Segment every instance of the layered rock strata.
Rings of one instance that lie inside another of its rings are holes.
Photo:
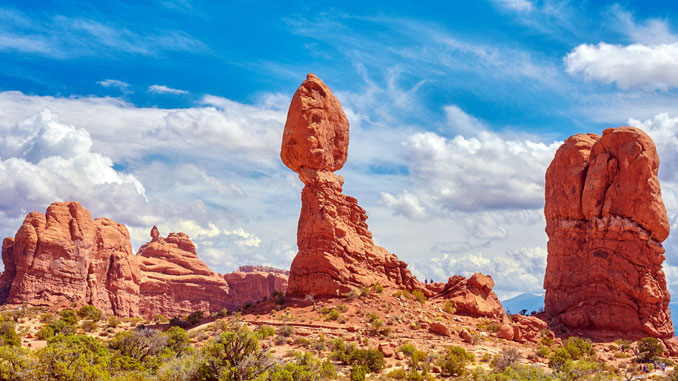
[[[610,332],[632,338],[647,336],[670,339],[674,332],[668,306],[670,298],[662,266],[665,251],[661,244],[669,235],[669,224],[657,176],[659,161],[653,141],[641,130],[630,127],[605,129],[602,137],[595,134],[575,135],[567,139],[557,152],[546,173],[545,205],[546,229],[549,238],[547,265],[544,281],[546,315],[564,326]]]
[[[347,158],[349,135],[349,123],[338,100],[321,80],[310,73],[293,96],[284,130],[281,151],[281,158],[284,164],[297,173],[305,186],[302,192],[302,208],[298,226],[297,241],[299,251],[294,259],[290,270],[288,294],[296,295],[335,296],[344,294],[355,288],[380,284],[385,285],[392,284],[412,289],[418,287],[418,283],[407,268],[406,264],[385,249],[374,244],[366,222],[367,216],[355,198],[342,194],[343,177],[332,173],[342,168]]]
[[[260,266],[241,266],[238,271],[230,273],[224,274],[223,277],[228,284],[230,290],[229,297],[229,302],[234,305],[242,306],[248,303],[268,299],[278,292],[285,294],[288,286],[288,276],[278,269],[268,268],[262,266],[259,270],[269,270],[267,271],[255,271]],[[242,271],[244,267],[245,270],[253,270],[251,271]]]
[[[142,296],[140,306],[140,313],[145,316],[153,316],[158,313],[167,317],[182,316],[195,311],[202,311],[206,313],[217,312],[224,308],[234,308],[233,304],[229,302],[229,287],[227,282],[218,274],[214,272],[203,262],[198,257],[195,245],[185,233],[171,233],[165,238],[161,237],[155,225],[151,232],[151,241],[140,247],[137,256],[140,265],[141,275],[140,291]]]
[[[13,239],[8,237],[3,241],[2,256],[5,270],[0,280],[0,303],[23,304],[53,307],[68,307],[87,304],[95,306],[106,312],[121,316],[133,316],[139,314],[139,268],[132,250],[128,231],[126,227],[109,219],[101,218],[93,220],[89,212],[76,202],[60,202],[51,204],[45,214],[37,212],[29,213]]]

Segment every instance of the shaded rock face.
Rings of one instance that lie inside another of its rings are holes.
[[[477,273],[467,279],[462,276],[456,276],[450,277],[447,283],[437,296],[453,301],[455,305],[456,313],[476,317],[488,317],[501,319],[504,315],[504,310],[497,296],[492,290],[495,284],[491,276]],[[430,288],[436,287],[434,283]]]
[[[346,160],[348,145],[348,121],[339,102],[326,85],[313,74],[309,74],[292,99],[283,136],[281,159],[289,168],[298,173],[305,186],[302,192],[302,208],[298,226],[297,241],[299,251],[291,266],[288,288],[288,295],[338,296],[356,288],[380,283],[384,285],[393,284],[412,289],[420,287],[403,262],[383,248],[374,245],[366,223],[367,216],[355,198],[342,194],[343,177],[331,173],[342,167]]]
[[[279,272],[255,271],[242,272],[237,270],[236,272],[224,274],[223,277],[228,284],[230,289],[229,300],[232,305],[242,306],[250,302],[254,302],[270,298],[276,292],[286,293],[288,285],[288,276]]]
[[[544,281],[546,314],[565,326],[614,332],[627,337],[650,336],[669,339],[674,333],[668,305],[670,299],[662,266],[665,256],[661,243],[669,235],[669,225],[657,177],[659,160],[652,140],[643,131],[629,127],[604,130],[602,137],[594,134],[575,135],[567,139],[557,152],[546,173],[546,198],[545,202],[546,230],[549,237],[547,267]]]
[[[161,237],[155,225],[151,231],[152,240],[141,247],[137,254],[141,272],[140,293],[141,291],[140,312],[143,316],[152,317],[159,313],[167,317],[172,317],[185,315],[195,311],[202,311],[206,313],[217,312],[224,308],[230,309],[236,306],[229,301],[229,287],[227,282],[218,274],[214,272],[203,262],[199,258],[196,252],[196,247],[187,235],[183,233],[171,233],[165,238]]]
[[[2,258],[6,270],[0,279],[0,303],[19,304],[25,303],[33,306],[68,307],[91,304],[108,313],[120,316],[133,316],[139,313],[139,288],[140,276],[136,259],[132,253],[129,235],[126,227],[109,219],[92,219],[90,213],[77,202],[64,202],[51,204],[45,214],[34,212],[28,214],[14,238],[6,238],[3,243]]]

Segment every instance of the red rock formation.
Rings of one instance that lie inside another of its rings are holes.
[[[494,286],[494,282],[490,276],[477,273],[467,279],[461,276],[456,276],[450,277],[447,283],[437,296],[450,300],[454,302],[456,313],[476,317],[488,317],[492,318],[503,319],[505,313],[497,296],[492,290]]]
[[[9,238],[4,239],[2,255],[5,271],[0,281],[0,302],[56,307],[69,307],[89,304],[119,316],[132,316],[138,314],[139,290],[139,271],[132,251],[128,232],[125,226],[108,219],[92,219],[88,211],[76,202],[61,202],[50,205],[45,214],[35,212],[29,213],[13,239]]]
[[[357,203],[356,199],[342,194],[343,177],[333,174],[345,164],[348,147],[348,121],[339,102],[326,85],[313,74],[309,74],[294,95],[289,109],[282,142],[281,159],[291,169],[298,173],[305,186],[302,192],[302,209],[299,221],[297,240],[299,251],[291,266],[288,293],[297,295],[332,296],[342,295],[354,288],[380,283],[384,285],[396,285],[412,289],[419,286],[404,262],[398,260],[395,255],[374,244],[366,223],[366,213]]]
[[[271,273],[280,274],[288,276],[289,274],[289,270],[285,270],[268,266],[258,265],[246,265],[242,266],[239,266],[237,272],[250,273],[254,272],[267,273]]]
[[[547,222],[546,231],[549,237],[547,267],[544,281],[546,315],[565,326],[611,332],[630,338],[649,336],[667,339],[674,335],[668,305],[670,297],[662,268],[665,257],[661,243],[669,234],[669,225],[657,177],[659,161],[653,142],[643,131],[628,126],[604,130],[602,138],[594,134],[572,136],[559,148],[546,174],[546,192],[545,214]]]
[[[195,311],[212,312],[217,312],[224,308],[230,309],[236,306],[229,302],[229,287],[227,282],[200,260],[196,252],[196,247],[185,233],[171,233],[165,238],[161,238],[155,225],[151,231],[152,240],[140,248],[137,254],[141,272],[140,293],[141,291],[140,312],[143,316],[152,317],[159,313],[169,317],[182,316]]]
[[[286,293],[288,282],[288,276],[279,272],[280,270],[268,268],[275,271],[264,272],[266,271],[250,271],[246,272],[240,271],[229,273],[223,275],[229,286],[230,291],[229,296],[229,302],[234,305],[242,306],[248,303],[270,298],[276,292]],[[261,266],[262,270],[267,267]]]

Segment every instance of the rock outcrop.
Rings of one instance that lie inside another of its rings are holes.
[[[451,277],[437,296],[452,301],[455,307],[456,313],[476,317],[485,317],[503,319],[505,312],[497,296],[492,290],[495,284],[491,276],[477,273],[467,279],[462,276],[455,276]]]
[[[203,262],[198,257],[195,245],[185,233],[171,233],[165,238],[161,237],[155,225],[151,231],[151,241],[140,247],[137,256],[140,266],[141,274],[140,293],[141,291],[140,312],[143,316],[150,317],[161,314],[167,317],[183,316],[195,311],[202,311],[206,313],[217,312],[224,308],[230,309],[236,306],[229,301],[229,286],[225,279],[213,271]]]
[[[222,275],[229,285],[230,292],[229,295],[229,302],[234,305],[242,306],[248,303],[268,299],[276,292],[286,293],[288,282],[288,275],[284,274],[284,271],[272,268],[268,268],[263,266],[241,266],[238,271]],[[269,270],[267,271],[256,271],[258,270]],[[252,271],[242,271],[243,269]]]
[[[629,127],[605,129],[602,137],[594,134],[575,135],[567,139],[557,152],[546,173],[546,198],[545,203],[546,231],[549,237],[547,267],[544,281],[546,315],[556,323],[569,327],[611,332],[621,337],[635,338],[650,336],[666,339],[671,338],[674,332],[668,306],[670,298],[662,266],[665,256],[661,243],[669,235],[669,225],[657,177],[659,160],[652,140],[641,130]]]
[[[36,306],[68,307],[91,304],[106,312],[122,316],[133,316],[139,314],[139,269],[131,247],[128,230],[125,226],[109,219],[101,218],[93,220],[89,212],[76,202],[60,202],[51,204],[45,214],[37,212],[29,213],[13,239],[8,237],[3,241],[2,256],[5,270],[0,280],[0,303],[25,304]]]
[[[302,194],[302,206],[297,235],[298,253],[294,259],[290,271],[288,294],[296,295],[333,296],[345,294],[352,289],[379,283],[383,285],[391,284],[411,289],[419,287],[418,283],[407,268],[406,264],[385,249],[375,245],[366,223],[367,216],[355,198],[342,194],[343,177],[332,173],[343,167],[347,157],[349,137],[349,124],[339,102],[326,85],[313,74],[309,74],[293,96],[284,130],[281,151],[281,159],[289,168],[298,173],[301,180],[305,185]]]

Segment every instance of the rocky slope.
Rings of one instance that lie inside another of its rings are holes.
[[[0,303],[21,304],[58,307],[89,304],[119,316],[131,316],[139,314],[139,288],[140,276],[138,264],[132,250],[128,232],[126,226],[104,218],[93,220],[89,212],[76,202],[61,202],[50,205],[45,214],[34,212],[28,214],[14,238],[4,238],[2,256],[5,270],[0,279]]]
[[[668,305],[670,298],[662,265],[665,258],[661,243],[669,234],[669,225],[657,177],[659,160],[652,140],[643,131],[629,127],[604,130],[602,138],[595,134],[573,135],[558,150],[546,174],[546,193],[545,214],[547,222],[546,231],[549,237],[547,267],[544,281],[546,315],[567,327],[611,332],[622,337],[636,337],[651,336],[666,339],[673,337],[674,330],[671,321]]]

